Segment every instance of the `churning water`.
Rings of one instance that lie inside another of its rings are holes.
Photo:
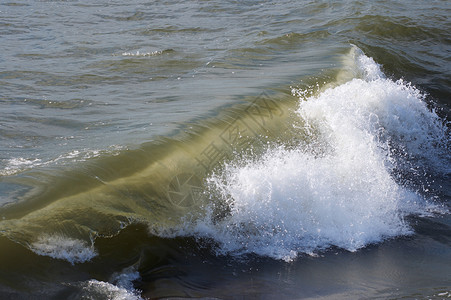
[[[451,9],[446,0],[412,4],[405,1],[342,2],[326,1],[223,1],[83,2],[40,1],[0,3],[0,296],[8,298],[133,299],[182,297],[245,298],[451,298],[451,219],[449,214],[451,161],[449,120],[450,100]]]

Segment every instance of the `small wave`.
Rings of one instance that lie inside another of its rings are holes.
[[[163,54],[172,52],[175,51],[171,49],[168,49],[164,50],[158,50],[150,52],[140,52],[139,50],[135,52],[124,52],[121,54],[122,56],[137,57],[146,57],[162,55]]]
[[[65,260],[71,263],[71,264],[88,262],[87,261],[98,255],[93,246],[94,245],[89,245],[84,241],[59,235],[44,235],[39,237],[37,241],[36,241],[30,245],[31,250],[37,254],[44,256],[48,256],[56,259],[60,259]]]
[[[93,279],[86,282],[82,284],[82,290],[83,288],[82,297],[84,299],[101,299],[124,300],[138,300],[143,299],[139,294],[138,290],[134,289],[133,285],[133,281],[137,281],[140,277],[138,272],[130,270],[125,270],[122,273],[113,275],[111,282],[113,283],[108,282],[100,281]]]
[[[291,32],[275,38],[271,38],[263,40],[260,44],[267,45],[271,48],[273,47],[275,48],[294,47],[302,43],[309,42],[313,40],[317,40],[327,38],[325,37],[331,36],[329,32],[325,30],[320,30],[307,33],[301,33]]]
[[[73,150],[69,152],[61,154],[55,158],[47,161],[37,158],[25,158],[21,157],[2,160],[0,162],[4,165],[3,169],[0,169],[0,176],[8,176],[17,174],[34,168],[41,167],[49,166],[57,164],[63,164],[87,161],[88,160],[94,158],[100,157],[107,154],[114,156],[118,155],[124,148],[123,146],[115,145],[111,145],[108,150],[83,149],[79,150]],[[63,137],[71,139],[75,137]]]
[[[23,103],[26,104],[33,105],[37,106],[42,109],[49,109],[47,108],[56,109],[76,109],[92,105],[92,102],[88,100],[82,99],[60,100],[51,100],[44,97],[45,98],[39,99],[27,98],[23,100]]]

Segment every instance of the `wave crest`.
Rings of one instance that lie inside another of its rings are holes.
[[[290,261],[301,253],[314,253],[333,246],[353,251],[388,238],[411,234],[412,230],[404,219],[407,215],[424,213],[430,205],[421,195],[399,181],[394,174],[408,162],[410,167],[425,160],[431,164],[440,163],[443,148],[436,145],[446,138],[446,130],[437,115],[428,109],[424,101],[424,96],[415,88],[401,80],[395,82],[385,77],[375,61],[353,48],[355,73],[360,74],[362,78],[355,78],[334,88],[329,88],[318,95],[301,99],[297,113],[304,125],[297,129],[307,132],[307,139],[294,149],[281,146],[269,150],[261,158],[236,162],[225,166],[223,173],[214,175],[208,179],[212,194],[219,199],[219,204],[213,204],[208,208],[207,216],[195,224],[196,236],[212,238],[219,244],[218,252],[224,254],[237,254],[252,253]],[[222,217],[218,218],[218,210],[222,212]]]

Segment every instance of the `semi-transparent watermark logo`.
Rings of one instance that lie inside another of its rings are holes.
[[[243,110],[244,114],[233,118],[232,120],[219,135],[218,138],[214,139],[203,149],[199,152],[195,158],[196,164],[193,170],[199,170],[198,175],[195,171],[176,175],[170,182],[167,191],[168,199],[174,205],[185,208],[192,206],[202,199],[202,174],[207,174],[213,171],[223,163],[231,158],[232,152],[242,152],[247,150],[252,144],[251,139],[259,138],[259,133],[267,131],[269,123],[274,119],[283,115],[283,111],[277,102],[265,92],[261,94]]]

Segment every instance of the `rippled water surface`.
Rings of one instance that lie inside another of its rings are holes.
[[[451,298],[451,221],[449,210],[451,191],[450,117],[451,101],[451,8],[449,1],[180,1],[18,1],[2,1],[0,11],[0,299],[150,299],[178,297],[227,299],[382,298]]]

